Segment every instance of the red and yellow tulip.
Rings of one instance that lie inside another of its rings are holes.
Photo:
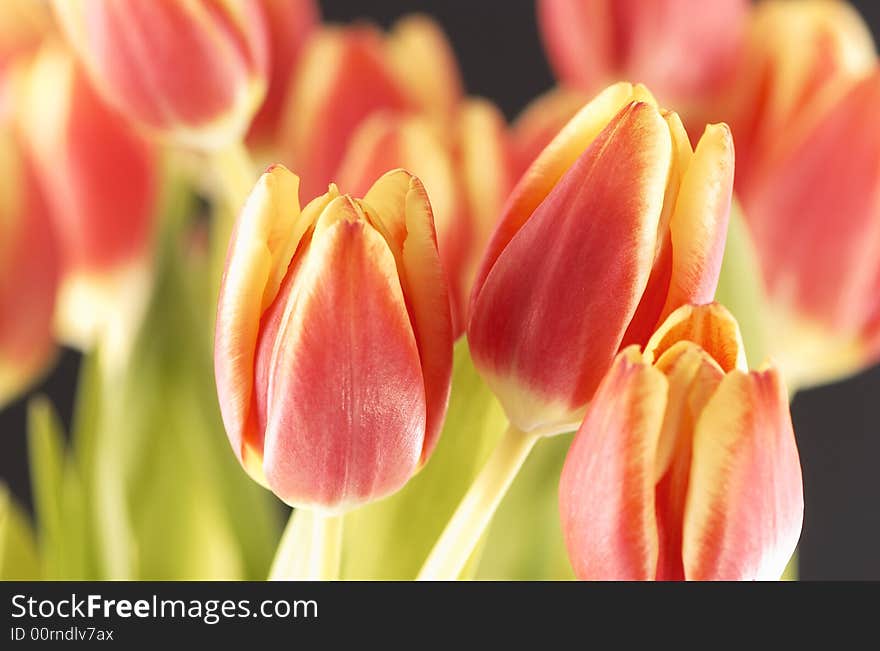
[[[15,102],[19,125],[34,163],[60,244],[62,263],[62,282],[57,313],[59,336],[80,346],[90,345],[104,326],[109,312],[117,312],[124,302],[143,299],[149,275],[154,222],[158,198],[158,164],[153,146],[121,115],[106,105],[94,90],[82,68],[68,52],[50,44],[45,46],[28,70]]]
[[[540,155],[514,189],[486,251],[474,285],[468,334],[474,361],[502,403],[513,425],[526,432],[554,433],[576,429],[595,390],[619,350],[632,343],[644,344],[664,317],[683,304],[712,300],[723,253],[734,172],[734,157],[731,136],[725,125],[710,125],[694,151],[676,113],[661,110],[645,87],[619,83],[606,89],[575,116]]]
[[[424,115],[405,115],[381,112],[366,120],[353,136],[338,173],[339,184],[357,195],[365,193],[382,170],[400,167],[410,170],[423,182],[430,197],[435,218],[440,256],[448,280],[455,336],[461,335],[466,327],[467,303],[479,259],[512,185],[507,130],[504,118],[494,106],[485,100],[466,100],[457,109],[457,117],[448,127]]]
[[[55,0],[53,6],[59,23],[97,88],[107,102],[124,114],[171,141],[193,147],[211,150],[225,147],[243,136],[266,91],[267,39],[262,7],[258,0],[195,0],[184,2],[173,0]]]
[[[804,2],[766,2],[758,6],[751,22],[748,53],[740,75],[741,83],[733,102],[731,123],[738,150],[736,186],[759,259],[769,303],[768,320],[772,328],[768,342],[788,381],[799,386],[820,383],[846,376],[880,359],[880,130],[872,109],[880,100],[880,71],[870,33],[855,11],[845,3],[815,0]]]
[[[300,210],[297,177],[282,166],[273,166],[260,178],[238,220],[230,242],[218,308],[215,342],[215,373],[222,414],[230,441],[246,472],[289,504],[337,512],[390,494],[399,489],[428,459],[438,439],[447,404],[451,378],[452,333],[448,299],[437,249],[430,203],[419,179],[399,169],[382,176],[360,200],[341,194],[334,186]]]
[[[712,580],[779,579],[799,539],[803,516],[803,493],[800,464],[789,412],[786,389],[775,367],[748,372],[737,324],[723,306],[712,304],[696,307],[686,305],[673,312],[641,352],[635,345],[622,351],[599,388],[565,461],[559,492],[560,513],[570,559],[578,578],[613,580]]]

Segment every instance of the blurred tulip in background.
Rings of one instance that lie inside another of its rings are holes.
[[[16,104],[21,131],[33,160],[61,247],[62,280],[56,316],[60,338],[83,348],[91,345],[110,327],[129,331],[137,327],[136,316],[149,296],[153,243],[153,227],[158,207],[159,179],[157,155],[152,145],[122,116],[102,102],[74,57],[64,50],[47,43],[26,72]],[[118,333],[120,337],[132,336],[128,333]]]
[[[59,0],[52,3],[59,23],[100,93],[108,103],[127,116],[173,142],[203,150],[221,149],[243,137],[267,87],[268,46],[263,11],[259,0],[178,2],[173,0]]]
[[[337,512],[395,492],[426,462],[437,442],[448,402],[452,360],[452,336],[448,300],[437,250],[430,205],[420,180],[401,170],[383,175],[361,200],[340,194],[335,186],[299,211],[298,178],[282,166],[274,166],[261,177],[237,222],[230,245],[218,309],[215,348],[215,370],[220,404],[230,442],[247,472],[289,504]]]
[[[685,306],[672,313],[642,351],[633,346],[621,352],[601,385],[566,459],[559,490],[560,510],[569,555],[577,575],[583,579],[626,580],[708,580],[779,579],[797,543],[803,519],[803,492],[800,465],[789,413],[787,392],[778,371],[770,366],[749,373],[736,322],[722,306],[713,304],[697,307]]]

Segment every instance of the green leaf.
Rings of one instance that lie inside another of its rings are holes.
[[[764,289],[759,259],[738,203],[734,201],[731,211],[727,241],[715,300],[724,305],[738,321],[743,338],[749,365],[753,367],[761,363],[769,354],[767,312],[767,300]]]
[[[41,579],[41,571],[34,533],[26,515],[12,497],[5,484],[0,483],[0,580],[8,581],[17,580],[33,581]]]
[[[344,523],[343,578],[361,580],[402,580],[413,579],[463,496],[506,427],[507,421],[500,406],[473,366],[466,343],[463,339],[456,344],[451,398],[443,431],[436,449],[428,463],[401,491],[386,499],[366,506],[347,515]]]
[[[37,532],[42,562],[42,575],[48,579],[79,579],[86,576],[86,532],[84,520],[84,494],[77,470],[72,459],[66,453],[63,432],[57,415],[47,399],[39,397],[30,401],[28,415],[28,434],[33,490],[37,520]]]

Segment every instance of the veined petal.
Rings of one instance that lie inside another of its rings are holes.
[[[706,351],[725,373],[735,369],[748,370],[742,338],[737,322],[727,309],[718,302],[704,305],[684,305],[673,312],[657,330],[645,348],[644,354],[649,363],[655,363],[671,348],[677,343],[683,341],[693,342]]]
[[[395,170],[382,175],[364,197],[363,206],[386,240],[396,262],[421,361],[427,410],[425,440],[420,462],[424,463],[431,454],[439,436],[448,403],[452,369],[452,350],[453,338],[449,302],[444,274],[437,249],[431,206],[424,188],[418,178],[402,170]]]
[[[693,445],[693,460],[684,522],[683,559],[686,578],[696,580],[778,579],[795,549],[801,530],[803,514],[803,495],[801,469],[789,413],[788,400],[784,386],[774,369],[745,374],[736,369],[726,376],[706,406],[696,426]]]
[[[662,318],[681,305],[707,303],[713,299],[719,276],[726,238],[734,179],[734,156],[733,141],[728,127],[722,124],[707,126],[683,177],[670,223],[672,242],[672,275]]]
[[[415,470],[422,452],[425,417],[425,399],[418,351],[398,279],[394,257],[381,235],[370,226],[357,204],[345,195],[330,202],[317,222],[306,260],[295,276],[293,290],[274,344],[267,400],[267,426],[264,447],[264,470],[270,487],[279,497],[296,506],[315,506],[341,510],[354,504],[384,496],[400,488]]]
[[[658,556],[658,539],[654,503],[654,461],[665,410],[668,382],[662,373],[641,361],[637,349],[633,346],[620,354],[597,392],[585,419],[568,453],[561,477],[559,493],[560,513],[566,544],[576,575],[582,579],[607,580],[650,580],[655,578]]]
[[[571,418],[586,404],[616,354],[627,326],[643,294],[654,260],[658,226],[672,154],[669,130],[655,107],[636,101],[619,113],[569,170],[497,258],[481,288],[477,288],[468,332],[474,359],[515,425],[527,432],[548,424],[549,415],[534,407],[534,402],[567,406]],[[531,401],[523,399],[524,392],[536,398]]]
[[[502,215],[491,238],[476,276],[471,301],[475,301],[487,277],[499,255],[567,171],[620,111],[633,102],[643,102],[656,107],[656,102],[644,86],[621,82],[608,87],[585,106],[568,122],[532,164],[516,185],[507,201]]]

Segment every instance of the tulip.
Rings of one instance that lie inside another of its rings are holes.
[[[31,0],[7,0],[0,4],[0,74],[20,56],[32,53],[38,48],[45,35],[51,32],[51,16],[44,3]]]
[[[702,0],[540,0],[537,4],[538,21],[551,65],[562,83],[591,94],[619,78],[636,78],[643,81],[656,92],[662,101],[689,108],[711,98],[730,83],[741,44],[742,30],[749,7],[749,0],[716,0],[709,9]]]
[[[577,429],[593,392],[619,350],[631,343],[643,344],[668,313],[686,303],[711,301],[718,278],[730,205],[734,167],[732,139],[726,125],[710,125],[693,151],[676,113],[661,111],[645,88],[621,82],[605,90],[576,115],[541,154],[514,189],[487,248],[473,287],[468,337],[476,365],[499,398],[513,426],[525,432],[548,435]]]
[[[716,580],[779,579],[798,541],[803,519],[803,492],[801,470],[788,407],[787,393],[778,371],[771,366],[748,372],[737,323],[719,303],[701,306],[683,306],[671,314],[641,352],[636,345],[621,351],[601,385],[566,458],[559,489],[560,513],[569,556],[577,577],[584,579],[617,580]]]
[[[452,339],[448,300],[436,244],[430,204],[420,180],[401,170],[386,173],[360,200],[339,193],[335,186],[299,210],[298,177],[278,164],[261,176],[234,227],[220,293],[215,334],[215,375],[223,420],[231,444],[246,472],[288,504],[333,514],[395,492],[427,461],[437,441],[447,405],[451,377]]]
[[[461,105],[451,127],[446,129],[424,116],[408,116],[380,113],[366,120],[353,136],[337,176],[341,185],[356,194],[366,193],[374,179],[385,169],[402,167],[416,174],[426,187],[434,211],[440,257],[449,285],[454,333],[456,337],[463,333],[466,325],[467,300],[480,257],[512,184],[510,175],[506,124],[502,115],[493,105],[483,100],[468,100]]]
[[[13,399],[39,376],[53,356],[52,318],[59,273],[58,249],[46,206],[31,165],[25,158],[11,130],[5,124],[0,134],[0,259],[0,407]]]
[[[53,0],[53,7],[59,23],[104,99],[119,111],[173,142],[205,150],[221,149],[241,139],[264,95],[266,87],[267,47],[262,9],[258,0],[225,1],[197,0],[182,2],[175,0]]]
[[[20,127],[37,172],[59,240],[62,259],[62,280],[57,317],[60,337],[79,346],[91,346],[112,315],[129,311],[132,318],[146,298],[152,245],[152,231],[158,196],[158,170],[154,148],[121,116],[106,105],[91,86],[83,70],[67,52],[47,44],[31,67],[16,102]],[[134,328],[136,324],[124,323],[120,327]]]
[[[449,119],[448,111],[460,100],[461,89],[454,57],[440,30],[428,18],[403,18],[387,37],[372,26],[328,27],[321,29],[306,45],[286,110],[287,119],[282,130],[281,149],[287,162],[303,171],[303,191],[306,196],[316,196],[333,180],[355,133],[364,120],[378,112],[403,113],[425,113],[433,117]]]
[[[736,185],[760,264],[767,297],[768,344],[791,388],[818,384],[845,377],[880,359],[880,188],[880,132],[871,108],[880,100],[880,73],[870,34],[854,10],[844,3],[815,1],[799,3],[770,2],[759,7],[752,22],[750,47],[731,124],[743,162],[737,165]]]
[[[269,61],[268,72],[268,84],[264,100],[253,120],[248,135],[248,142],[257,146],[264,146],[271,143],[279,134],[288,93],[306,40],[316,27],[320,16],[319,8],[314,0],[261,0],[267,31]]]

